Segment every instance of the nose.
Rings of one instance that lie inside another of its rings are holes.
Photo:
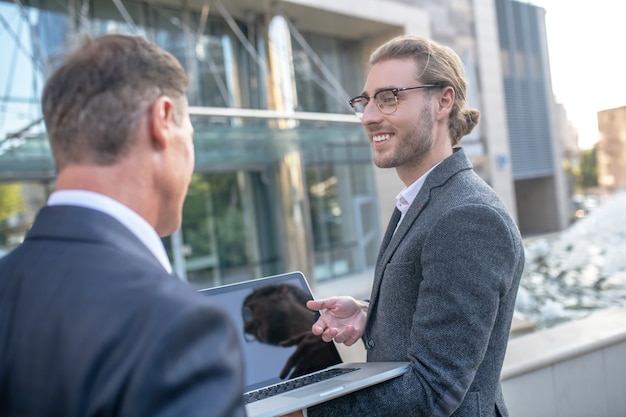
[[[361,123],[364,125],[372,124],[373,123],[377,123],[381,121],[383,117],[383,115],[378,106],[373,98],[371,98],[363,110],[363,114],[361,118]]]

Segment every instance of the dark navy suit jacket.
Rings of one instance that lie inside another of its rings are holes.
[[[48,206],[41,210],[23,244],[0,260],[0,415],[6,417],[152,416],[244,416],[242,359],[233,327],[224,314],[208,300],[168,273],[141,241],[113,217],[91,209],[69,206]]]

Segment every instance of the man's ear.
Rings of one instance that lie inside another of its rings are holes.
[[[443,116],[447,116],[450,114],[455,98],[455,93],[453,88],[449,86],[444,87],[439,95],[439,98],[437,102],[437,117]]]
[[[170,136],[171,126],[174,122],[174,106],[172,100],[166,96],[161,96],[156,99],[151,108],[150,113],[151,118],[150,127],[151,134],[154,145],[155,146],[162,148],[166,147]]]

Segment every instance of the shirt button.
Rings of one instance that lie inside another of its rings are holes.
[[[373,340],[372,339],[368,339],[366,342],[366,348],[368,349],[372,349],[374,346],[375,345]]]

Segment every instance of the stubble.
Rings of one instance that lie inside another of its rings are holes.
[[[396,147],[390,155],[377,153],[375,149],[373,159],[376,166],[380,168],[391,168],[417,166],[426,158],[432,147],[433,143],[433,123],[429,106],[424,106],[420,113],[418,122],[413,128],[401,135],[396,135],[393,140],[396,141]]]

